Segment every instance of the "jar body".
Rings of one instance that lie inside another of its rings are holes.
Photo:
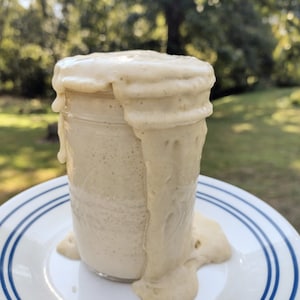
[[[81,259],[94,271],[115,279],[135,280],[141,277],[145,263],[144,237],[147,215],[146,205],[145,170],[140,140],[135,136],[133,130],[124,120],[122,107],[110,93],[83,94],[82,93],[66,93],[66,105],[63,115],[64,130],[65,134],[67,170],[69,181],[74,231]]]

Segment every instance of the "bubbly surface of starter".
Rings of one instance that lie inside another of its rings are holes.
[[[123,117],[123,130],[127,130],[128,134],[122,136],[124,145],[130,143],[135,145],[132,150],[140,162],[136,168],[140,173],[140,184],[134,187],[146,209],[135,215],[142,215],[139,228],[142,235],[135,244],[144,251],[136,253],[138,261],[125,267],[121,265],[115,267],[116,274],[123,274],[123,269],[129,274],[136,274],[133,289],[142,300],[193,300],[197,294],[198,284],[196,271],[203,264],[214,262],[222,262],[230,257],[230,247],[220,227],[214,222],[194,213],[195,192],[202,150],[206,134],[205,118],[213,112],[209,97],[210,90],[215,80],[213,70],[209,64],[191,57],[173,56],[150,51],[129,51],[111,53],[97,53],[85,56],[77,56],[64,59],[56,64],[53,80],[53,86],[57,93],[57,97],[52,106],[53,110],[61,113],[59,123],[60,149],[58,157],[61,162],[67,161],[68,170],[74,168],[72,147],[69,143],[72,117],[76,116],[76,111],[68,115],[67,111],[72,108],[73,97],[82,103],[86,97],[86,107],[102,101],[103,93],[113,94],[107,106],[111,108],[110,114],[114,117],[117,125]],[[131,230],[125,231],[119,226],[125,246],[132,233]],[[116,185],[107,181],[107,191],[111,190],[115,196]],[[118,167],[123,173],[130,164],[118,162]],[[98,233],[91,230],[85,233],[90,240]],[[93,206],[93,210],[88,215],[101,214],[101,206],[96,212]],[[74,185],[72,194],[83,192]],[[101,138],[92,145],[102,147]],[[71,207],[78,211],[79,200]],[[93,189],[93,185],[85,184],[86,190]],[[113,252],[107,263],[113,263]],[[102,247],[91,243],[91,247]],[[102,226],[100,220],[95,226]],[[85,149],[81,155],[87,156]],[[82,105],[82,114],[86,109]],[[96,111],[99,115],[104,111]]]

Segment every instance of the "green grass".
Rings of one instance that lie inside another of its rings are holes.
[[[209,130],[202,159],[201,173],[210,176],[220,179],[238,186],[254,194],[270,204],[289,220],[300,233],[300,107],[296,99],[300,100],[300,89],[273,89],[265,91],[254,92],[243,95],[225,97],[214,102],[214,115],[207,120]]]
[[[201,164],[201,173],[210,176],[220,179],[238,186],[254,194],[270,204],[283,215],[300,231],[300,88],[291,88],[287,89],[274,89],[254,92],[242,95],[225,97],[214,102],[214,115],[207,120],[208,126],[208,133]],[[65,166],[59,164],[56,158],[58,144],[45,141],[47,124],[57,121],[57,115],[50,112],[50,103],[42,103],[38,100],[26,101],[19,99],[4,97],[0,97],[0,204],[13,195],[29,187],[38,183],[65,173]]]
[[[50,111],[50,103],[41,104],[38,100],[29,101],[20,99],[5,97],[0,97],[0,138],[1,142],[0,153],[0,204],[17,193],[31,186],[51,178],[64,174],[64,166],[60,165],[56,158],[56,154],[58,147],[57,143],[51,143],[46,141],[47,128],[48,124],[55,122],[57,119],[57,114],[47,112]]]

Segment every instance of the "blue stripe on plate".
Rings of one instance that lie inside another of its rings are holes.
[[[26,230],[22,229],[23,235],[28,228],[39,218],[43,215],[48,212],[52,209],[58,206],[57,202],[64,198],[69,197],[69,194],[67,193],[49,201],[34,210],[29,214],[22,219],[11,232],[4,244],[0,256],[0,282],[7,299],[14,299],[10,297],[8,289],[6,285],[5,278],[5,272],[4,263],[7,251],[14,237],[17,233],[20,228],[24,225],[27,220],[30,223],[25,226]],[[9,281],[14,292],[16,297],[19,299],[17,294],[15,292],[14,284],[11,280],[12,277],[10,269],[8,268]],[[33,217],[36,214],[41,210],[52,204],[55,204],[47,209],[36,217],[35,216],[34,221],[29,221],[29,218]],[[8,266],[12,265],[12,251],[9,254]],[[33,200],[39,197],[33,197],[29,199],[24,203],[28,203]],[[6,216],[10,216],[18,210],[14,208],[13,213],[11,212]],[[62,204],[70,200],[68,199],[59,203]],[[45,194],[45,192],[39,194],[40,196]],[[12,248],[13,252],[14,253],[16,249]],[[23,205],[19,205],[20,209]],[[51,188],[48,192],[53,190]],[[9,217],[4,218],[7,220]]]
[[[266,213],[254,205],[250,202],[247,201],[238,195],[213,184],[208,184],[210,183],[202,182],[201,180],[197,183],[217,190],[218,190],[235,198],[254,209],[260,214],[275,228],[282,238],[286,245],[290,253],[293,264],[294,279],[293,283],[293,287],[290,295],[289,300],[295,300],[296,295],[298,290],[299,278],[299,271],[297,257],[294,249],[291,243],[288,238],[282,230],[275,222],[274,220],[269,217]]]
[[[16,288],[14,282],[12,270],[14,254],[20,240],[24,234],[28,229],[31,225],[44,215],[57,207],[62,205],[70,201],[69,197],[68,199],[62,201],[50,207],[41,213],[39,214],[28,223],[23,229],[17,237],[12,247],[11,251],[9,255],[8,266],[8,273],[9,281],[11,284],[12,289],[15,295],[18,300],[21,300],[20,296],[19,296]]]
[[[62,187],[64,187],[69,184],[68,183],[64,183],[64,184],[59,185],[46,190],[34,196],[23,202],[17,206],[1,220],[0,221],[0,228],[4,223],[7,219],[8,219],[18,210],[22,207],[29,203],[30,202],[41,196],[46,194],[54,190],[58,189]]]
[[[272,245],[263,230],[252,220],[245,214],[241,211],[221,200],[217,198],[201,192],[197,192],[197,198],[219,207],[224,210],[228,213],[236,218],[248,228],[258,241],[260,245],[263,250],[267,264],[267,279],[264,291],[260,299],[262,300],[267,299],[274,299],[274,297],[278,288],[279,270],[278,258],[275,251],[273,247],[272,253],[276,263],[275,266],[276,266],[275,277],[276,277],[272,294],[270,298],[266,298],[269,293],[272,277],[272,270],[271,259],[267,249],[263,241],[260,236],[256,231],[257,230],[264,238],[267,242],[270,247]],[[215,203],[215,201],[218,202],[220,203]]]

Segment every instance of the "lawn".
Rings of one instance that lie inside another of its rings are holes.
[[[58,143],[48,142],[45,138],[47,134],[47,125],[57,121],[57,115],[50,112],[50,103],[42,103],[37,100],[27,100],[1,96],[0,99],[0,138],[1,142],[0,151],[0,204],[15,194],[31,186],[51,178],[61,175],[65,173],[65,166],[60,165],[56,158],[56,154],[58,147]]]
[[[288,219],[300,233],[300,89],[273,89],[265,91],[254,92],[243,95],[225,97],[214,102],[214,115],[208,119],[208,135],[202,159],[201,173],[220,179],[238,186],[254,194],[267,202]]]
[[[210,176],[220,179],[238,186],[256,195],[278,210],[283,215],[300,231],[300,88],[289,88],[287,89],[272,89],[227,97],[214,101],[214,115],[207,120],[209,129],[201,163],[201,173]],[[1,141],[0,154],[0,204],[13,195],[29,187],[38,183],[65,173],[65,166],[59,164],[56,158],[58,144],[46,141],[47,125],[57,121],[57,115],[50,112],[50,103],[33,100],[24,100],[1,96],[0,101],[0,137]]]

